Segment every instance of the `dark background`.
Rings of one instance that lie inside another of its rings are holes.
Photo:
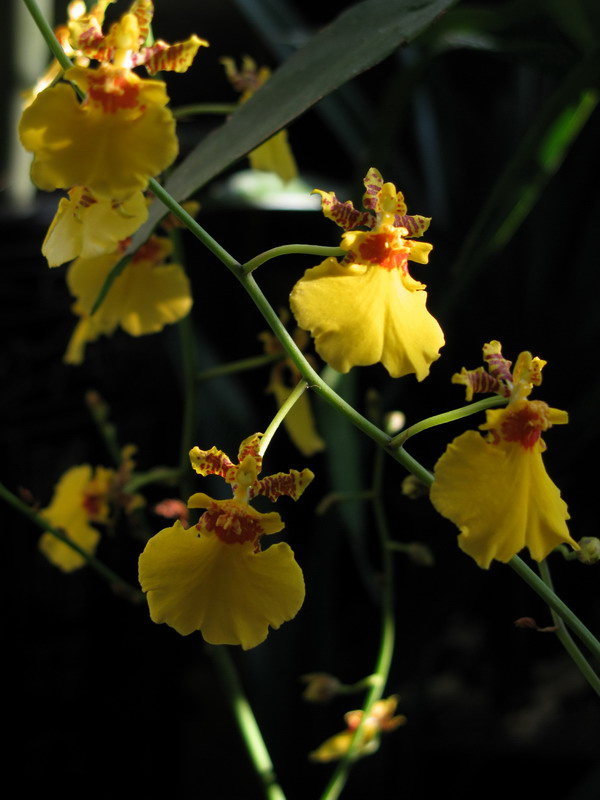
[[[342,388],[363,412],[369,391],[377,390],[382,413],[399,407],[411,422],[463,403],[463,392],[449,383],[453,372],[480,365],[482,343],[499,338],[510,360],[525,348],[548,361],[538,398],[570,412],[570,424],[547,433],[546,466],[570,507],[574,539],[598,533],[595,453],[598,447],[597,311],[599,118],[596,110],[526,219],[504,249],[473,269],[457,270],[457,257],[479,211],[544,103],[583,54],[543,1],[478,5],[498,16],[478,19],[477,37],[443,48],[431,35],[390,57],[345,88],[346,132],[330,125],[316,107],[290,127],[290,139],[305,183],[359,202],[362,176],[372,164],[404,191],[411,212],[434,217],[427,238],[435,248],[428,267],[414,266],[413,276],[428,283],[428,307],[444,327],[447,343],[427,380],[419,386],[412,376],[393,382],[380,365],[351,373]],[[389,460],[383,486],[390,525],[398,541],[422,541],[432,549],[436,566],[424,568],[397,556],[397,647],[389,684],[409,722],[383,741],[379,754],[357,763],[343,798],[422,798],[439,791],[479,799],[490,791],[581,800],[600,797],[598,702],[552,634],[516,629],[514,619],[531,615],[544,627],[551,620],[541,601],[503,564],[484,572],[456,548],[455,529],[423,500],[411,502],[401,495],[402,467]],[[65,577],[37,552],[38,531],[25,519],[3,507],[7,599],[9,775],[17,776],[21,788],[105,798],[121,795],[252,799],[262,797],[224,699],[217,670],[199,635],[182,638],[167,626],[153,625],[144,606],[129,605],[87,568]],[[74,323],[62,268],[49,270],[38,250],[60,196],[39,194],[29,210],[16,210],[6,177],[1,200],[1,479],[12,491],[25,487],[43,507],[62,472],[77,463],[109,464],[109,457],[84,405],[85,392],[92,387],[108,401],[121,443],[136,443],[140,470],[178,461],[182,403],[177,331],[134,339],[121,332],[88,347],[84,365],[75,369],[60,362]],[[299,615],[253,652],[232,651],[289,800],[319,797],[332,767],[308,763],[307,754],[343,726],[343,712],[360,705],[361,695],[313,707],[302,702],[299,675],[325,669],[350,684],[372,671],[378,640],[378,604],[368,587],[377,581],[379,562],[370,508],[356,503],[315,518],[314,507],[333,488],[370,482],[374,449],[345,422],[316,402],[322,431],[336,430],[326,453],[307,460],[280,434],[269,449],[264,473],[310,466],[318,477],[297,506],[283,499],[278,510],[287,521],[286,535],[305,573],[308,597]],[[195,32],[211,41],[187,75],[167,77],[173,104],[234,100],[217,58],[247,53],[274,68],[282,52],[303,40],[297,24],[270,44],[256,6],[239,2],[159,2],[155,17],[156,34],[170,42]],[[201,368],[258,354],[263,322],[232,276],[190,236],[185,249],[195,298],[193,317]],[[254,209],[232,198],[225,175],[199,192],[202,225],[242,262],[271,246],[296,241],[337,245],[339,231],[318,212]],[[242,438],[268,425],[274,410],[266,369],[201,385],[195,444],[235,453]],[[594,630],[599,624],[597,569],[551,558],[558,593]],[[98,556],[134,585],[144,534],[120,530],[101,542]],[[300,255],[263,266],[257,279],[274,306],[284,305],[293,284],[315,260]],[[483,419],[423,433],[408,449],[427,466],[432,466],[450,439]],[[280,3],[314,31],[351,3],[328,3],[309,11],[300,3]],[[205,118],[179,126],[183,154],[219,121]],[[407,90],[404,74],[415,62],[422,64],[417,84]],[[174,491],[155,486],[147,493],[149,506]],[[149,510],[147,526],[151,534],[165,524]],[[1,9],[4,30],[14,18],[14,5]],[[16,81],[4,53],[7,87]]]

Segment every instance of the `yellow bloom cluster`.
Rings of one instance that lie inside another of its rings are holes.
[[[408,215],[403,196],[392,183],[384,183],[378,170],[371,168],[365,177],[364,212],[355,209],[351,202],[341,203],[334,194],[316,190],[321,195],[324,214],[344,229],[341,246],[348,253],[341,262],[330,256],[319,265],[306,271],[290,293],[290,305],[300,327],[311,332],[318,354],[336,370],[346,373],[354,366],[365,366],[381,362],[393,378],[414,373],[419,381],[428,376],[431,363],[437,359],[445,340],[440,326],[427,310],[425,286],[411,277],[408,271],[408,260],[426,264],[432,245],[408,238],[422,236],[429,226],[429,218]],[[356,231],[358,226],[367,226],[368,231]]]
[[[172,163],[179,152],[174,118],[169,108],[165,82],[140,78],[132,69],[143,65],[151,75],[160,70],[185,71],[205,41],[195,36],[171,46],[160,40],[146,47],[153,11],[151,0],[137,0],[106,35],[101,30],[109,0],[99,0],[88,13],[81,3],[70,4],[68,25],[60,28],[60,38],[78,63],[64,72],[65,82],[41,90],[23,113],[19,128],[22,145],[34,155],[31,171],[32,181],[43,190],[68,189],[68,198],[63,198],[41,248],[51,268],[78,258],[69,271],[68,283],[76,298],[74,310],[80,317],[65,359],[72,364],[82,361],[84,344],[112,331],[119,325],[134,336],[154,332],[186,315],[192,305],[190,288],[182,268],[175,264],[166,265],[156,255],[171,252],[159,240],[151,239],[143,254],[135,256],[125,274],[116,280],[109,298],[92,318],[88,315],[111,268],[118,262],[130,238],[147,218],[147,204],[143,193],[151,179]],[[92,59],[99,63],[95,68],[87,66]]]
[[[453,382],[465,384],[469,401],[475,392],[494,392],[508,399],[506,408],[487,410],[487,421],[479,427],[488,433],[485,438],[475,431],[465,432],[454,440],[436,464],[430,498],[436,509],[460,527],[459,546],[483,568],[488,568],[493,558],[505,563],[526,546],[535,560],[541,561],[559,544],[566,543],[579,550],[578,544],[571,538],[566,524],[569,514],[558,489],[547,474],[541,456],[546,447],[540,435],[554,424],[568,423],[567,413],[550,407],[542,401],[527,399],[533,388],[541,384],[541,372],[545,362],[527,352],[521,353],[512,372],[511,363],[503,358],[499,341],[484,344],[483,353],[488,369],[464,370],[453,377]]]
[[[247,649],[257,646],[267,637],[269,626],[276,628],[296,615],[303,602],[305,593],[303,575],[288,544],[281,542],[261,551],[261,537],[282,531],[284,524],[277,512],[260,513],[248,504],[258,494],[274,501],[283,494],[298,499],[315,475],[307,469],[257,478],[263,464],[259,449],[262,434],[257,433],[241,442],[237,465],[215,446],[206,452],[196,447],[190,451],[192,467],[201,475],[219,475],[232,487],[233,499],[216,500],[203,493],[196,493],[189,498],[187,507],[205,509],[197,524],[186,530],[178,520],[172,527],[164,529],[150,539],[139,559],[139,580],[148,600],[151,618],[156,624],[165,622],[183,636],[200,629],[204,639],[211,644],[235,644]]]

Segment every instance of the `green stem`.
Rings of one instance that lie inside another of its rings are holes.
[[[559,614],[551,608],[551,613],[554,624],[556,628],[556,635],[583,675],[597,694],[600,695],[600,679],[588,661],[575,643],[566,627],[565,623]],[[538,564],[538,568],[543,581],[548,588],[553,591],[553,583],[547,559]]]
[[[551,587],[547,586],[518,556],[514,556],[508,563],[513,569],[547,604],[553,611],[557,613],[560,617],[590,651],[599,662],[600,660],[600,643],[592,633],[554,592]]]
[[[337,800],[347,781],[361,742],[363,727],[374,704],[382,698],[388,679],[394,650],[395,634],[394,603],[394,560],[389,546],[390,540],[389,531],[383,507],[381,492],[383,469],[383,449],[376,452],[373,487],[374,497],[373,503],[376,526],[379,538],[382,564],[381,633],[379,649],[373,674],[368,678],[370,686],[364,703],[361,721],[356,730],[347,751],[338,764],[321,796],[321,800]]]
[[[148,184],[148,188],[163,205],[175,215],[182,223],[187,228],[223,263],[232,271],[236,272],[242,269],[241,264],[235,259],[178,203],[174,199],[155,179],[151,178]],[[115,280],[123,271],[131,259],[132,254],[127,254],[114,266],[107,276],[91,309],[90,315],[94,315],[101,305]]]
[[[208,249],[223,263],[231,270],[235,271],[241,269],[241,264],[235,259],[203,228],[196,221],[155,179],[150,179],[149,184],[149,189]]]
[[[267,449],[273,436],[293,406],[297,402],[308,387],[305,381],[301,379],[286,399],[279,409],[264,433],[261,439],[259,449],[259,454],[263,456]]]
[[[227,375],[258,368],[281,360],[286,356],[283,352],[281,353],[265,354],[238,360],[204,370],[197,374],[195,379],[199,382]]]
[[[48,532],[82,556],[89,565],[115,588],[134,602],[140,602],[144,600],[144,594],[129,584],[98,559],[69,538],[62,530],[51,525],[39,514],[0,483],[0,497],[6,501],[25,516],[35,525],[44,532]]]
[[[317,516],[325,514],[335,503],[352,502],[358,500],[372,500],[374,495],[373,489],[364,489],[366,490],[343,492],[330,492],[321,500],[315,508],[315,513]]]
[[[339,247],[335,247],[303,244],[292,244],[275,247],[264,252],[251,259],[243,265],[243,270],[245,274],[249,274],[264,263],[271,259],[284,255],[295,254],[309,254],[318,256],[335,257],[340,257],[346,255],[346,251]]]
[[[232,113],[238,108],[238,104],[218,103],[204,103],[200,104],[191,104],[172,109],[173,116],[177,119],[198,115],[209,114],[226,115]]]
[[[223,646],[208,646],[208,650],[215,663],[217,673],[222,681],[234,715],[248,753],[254,768],[261,782],[265,796],[269,800],[285,800],[285,794],[278,783],[270,756],[259,727],[249,704],[245,696],[229,651]]]
[[[158,467],[143,473],[135,473],[125,485],[123,489],[124,492],[130,494],[149,484],[156,483],[161,483],[169,485],[175,485],[181,476],[181,471],[179,468],[165,467]]]
[[[36,0],[23,0],[24,3],[32,17],[47,45],[58,62],[65,71],[73,67],[72,63],[64,51],[57,39],[52,28],[38,6]]]
[[[410,438],[416,434],[432,427],[448,423],[474,414],[486,409],[502,405],[507,403],[507,398],[495,396],[483,400],[424,419],[406,429],[392,438],[389,447],[393,448],[401,446]]]

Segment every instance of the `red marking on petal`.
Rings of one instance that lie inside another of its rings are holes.
[[[90,74],[88,79],[89,83],[88,94],[92,101],[100,105],[104,114],[113,114],[120,110],[137,108],[140,89],[140,84],[130,82],[125,74],[109,72],[102,70],[95,74]]]
[[[209,450],[211,451],[199,451],[201,454],[201,459],[196,456],[197,462],[197,469],[208,474],[218,475],[226,479],[229,471],[234,466],[227,456],[220,451]]]
[[[100,512],[102,504],[102,495],[90,493],[84,493],[83,497],[82,504],[87,514],[91,517],[97,517]]]
[[[510,396],[510,391],[500,379],[494,375],[485,372],[481,366],[475,370],[463,370],[460,374],[460,380],[452,381],[456,383],[462,383],[471,389],[471,393],[496,393],[506,397]]]
[[[384,233],[374,233],[367,236],[358,247],[358,251],[361,263],[375,264],[389,270],[397,268],[405,270],[408,257],[408,249],[398,248],[398,239],[397,234]]]
[[[501,423],[501,435],[504,440],[517,442],[526,449],[531,449],[538,441],[542,432],[548,428],[548,406],[541,401],[531,401],[512,412],[509,407]]]
[[[97,201],[90,192],[84,189],[82,193],[78,204],[85,208],[89,207],[96,203]]]
[[[512,362],[504,358],[500,352],[488,352],[485,345],[484,348],[484,359],[487,363],[490,374],[504,381],[512,382],[513,378],[510,368],[511,368]]]
[[[259,518],[246,513],[241,506],[233,506],[215,505],[203,514],[196,526],[200,531],[204,529],[215,534],[224,544],[239,544],[249,541],[254,542],[257,547],[259,539],[264,533],[264,529]]]
[[[305,469],[301,471],[292,470],[288,473],[278,473],[267,477],[255,483],[250,492],[250,498],[260,495],[266,496],[270,500],[274,502],[282,495],[287,495],[297,500],[312,480],[314,476],[311,470]]]

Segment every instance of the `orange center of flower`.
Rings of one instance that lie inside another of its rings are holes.
[[[540,438],[541,432],[549,427],[548,418],[548,405],[541,401],[527,401],[524,405],[513,411],[508,410],[501,423],[501,435],[504,440],[517,442],[526,449],[532,448]]]
[[[112,71],[98,70],[97,74],[91,74],[88,78],[88,94],[92,101],[100,105],[104,114],[112,114],[122,109],[130,109],[138,107],[139,84],[130,82],[125,74]]]
[[[405,270],[408,256],[408,251],[402,247],[398,247],[399,239],[397,233],[393,232],[370,233],[358,247],[358,252],[360,257],[360,261],[379,265],[385,269],[390,270],[397,268]]]
[[[260,537],[264,532],[260,520],[248,514],[241,508],[230,507],[225,509],[217,506],[206,511],[199,520],[197,527],[209,531],[214,531],[215,535],[223,542],[227,544],[243,543],[249,541],[257,543]]]

